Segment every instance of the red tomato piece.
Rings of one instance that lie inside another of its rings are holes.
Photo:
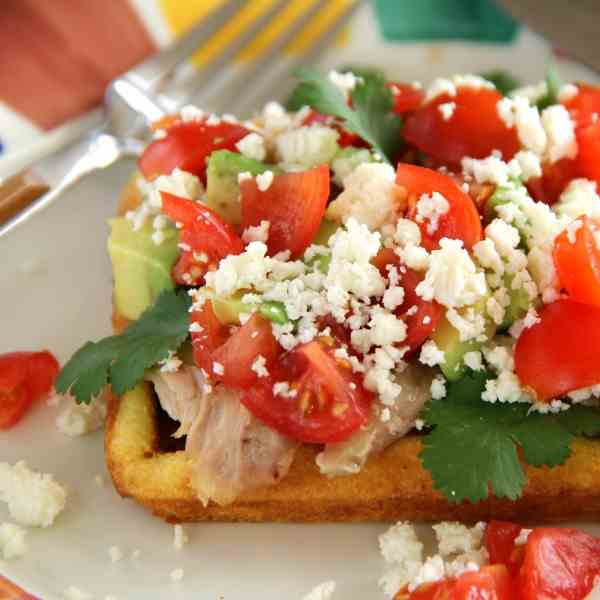
[[[580,175],[580,168],[579,161],[575,159],[564,158],[554,163],[544,163],[542,166],[542,176],[527,181],[526,186],[533,198],[537,201],[546,203],[552,205],[558,201],[560,195],[570,181]]]
[[[396,596],[395,600],[515,600],[513,579],[504,565],[483,566],[479,571],[467,572],[456,578],[452,578],[422,585],[416,590],[411,593],[405,588]]]
[[[508,128],[498,114],[497,104],[503,98],[497,91],[485,88],[475,89],[468,87],[460,87],[454,97],[447,94],[442,94],[425,104],[407,118],[403,131],[403,136],[408,142],[435,159],[451,167],[459,167],[462,158],[466,156],[480,159],[489,156],[493,150],[501,151],[504,160],[510,160],[519,149],[520,145],[515,128]],[[439,109],[440,104],[451,102],[455,104],[453,115],[446,121]]]
[[[600,308],[565,299],[551,303],[544,307],[540,313],[540,322],[524,330],[517,341],[515,349],[515,366],[520,382],[534,392],[539,400],[545,401],[563,396],[571,391],[600,383],[600,315]]]
[[[259,375],[251,368],[258,355],[264,356],[266,369],[277,358],[281,350],[273,335],[270,323],[258,314],[254,314],[247,322],[231,334],[229,328],[219,322],[214,313],[211,302],[207,300],[200,311],[192,313],[192,322],[197,323],[203,330],[191,334],[195,361],[198,366],[206,371],[213,380],[218,381],[231,388],[244,389],[253,384]],[[222,367],[222,372],[215,372],[215,362]]]
[[[596,114],[600,115],[600,87],[587,84],[577,84],[578,92],[574,96],[564,103],[565,107],[568,109],[578,126],[586,126],[592,123],[595,118],[593,115]]]
[[[149,144],[142,154],[138,162],[139,169],[148,180],[158,175],[169,175],[176,167],[198,176],[205,182],[206,178],[206,159],[215,150],[227,150],[236,151],[235,144],[251,132],[240,125],[223,122],[216,125],[209,125],[204,121],[183,122],[177,121],[167,129],[166,137],[156,140]]]
[[[394,100],[394,112],[398,114],[402,114],[416,110],[422,104],[424,97],[424,91],[420,88],[416,88],[411,84],[388,82],[386,85],[392,92]]]
[[[50,391],[60,368],[58,363],[54,356],[47,351],[39,352],[17,352],[0,355],[0,429],[8,429],[18,422],[34,402]]]
[[[440,216],[436,230],[430,234],[427,230],[430,222],[425,219],[420,225],[422,236],[422,245],[430,251],[439,247],[439,240],[445,237],[462,240],[466,249],[471,249],[474,244],[481,240],[482,234],[481,219],[476,207],[470,196],[461,190],[452,178],[436,171],[418,166],[400,163],[397,169],[396,183],[406,189],[409,194],[408,200],[409,206],[408,217],[417,221],[417,204],[420,198],[424,194],[440,193],[449,202],[449,209],[447,213]]]
[[[383,248],[373,260],[373,264],[377,267],[384,277],[388,277],[388,265],[392,265],[397,268],[399,275],[399,285],[404,288],[404,303],[396,308],[394,313],[405,321],[407,328],[407,336],[402,345],[407,345],[413,351],[419,348],[430,336],[436,329],[444,312],[443,306],[434,301],[426,301],[416,294],[416,287],[423,279],[424,275],[404,266],[392,249]]]
[[[600,574],[600,540],[578,530],[557,528],[538,528],[531,533],[527,541],[524,560],[519,579],[519,599],[524,600],[583,600],[593,588]]]
[[[506,566],[513,575],[517,575],[523,560],[524,550],[524,546],[516,546],[515,541],[522,529],[522,526],[514,523],[499,521],[492,521],[487,525],[485,533],[484,543],[489,555],[489,560],[490,564],[502,564]]]
[[[600,121],[596,121],[586,126],[578,128],[576,134],[578,145],[578,158],[580,171],[582,176],[595,181],[600,185]]]
[[[600,221],[582,217],[577,220],[580,225],[574,234],[565,230],[556,238],[553,253],[554,262],[560,282],[572,299],[582,303],[600,306]],[[569,238],[570,235],[575,237],[572,244]]]
[[[258,226],[264,219],[270,223],[268,242],[269,253],[273,255],[281,251],[289,250],[293,258],[300,256],[313,240],[321,223],[329,196],[330,184],[330,174],[328,165],[324,165],[302,172],[287,173],[275,176],[267,191],[260,191],[254,179],[245,180],[240,184],[243,227]]]
[[[190,248],[182,251],[178,263],[174,266],[173,274],[176,282],[183,285],[199,284],[207,270],[226,256],[243,252],[244,244],[233,228],[227,223],[214,211],[202,204],[161,191],[162,201],[162,211],[176,222],[182,223],[183,227],[179,241]]]
[[[280,433],[306,443],[325,443],[342,441],[367,422],[371,412],[372,394],[363,388],[362,379],[352,372],[350,365],[334,356],[335,346],[321,339],[300,346],[282,356],[269,378],[262,378],[240,399],[253,415]],[[291,394],[274,394],[274,383],[287,382],[291,389]]]

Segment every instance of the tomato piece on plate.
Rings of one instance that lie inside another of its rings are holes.
[[[471,197],[462,190],[451,177],[424,167],[400,163],[397,169],[396,183],[406,189],[409,193],[408,202],[409,206],[408,217],[418,222],[417,217],[417,204],[423,194],[431,195],[434,191],[440,193],[447,201],[449,205],[449,211],[439,217],[437,228],[433,231],[428,231],[431,222],[426,218],[419,224],[422,236],[422,245],[430,251],[439,247],[439,240],[445,237],[462,240],[466,249],[469,249],[482,238],[481,218]]]
[[[391,82],[386,83],[386,85],[392,92],[394,100],[394,112],[398,114],[402,114],[416,110],[422,104],[424,97],[424,93],[421,88],[415,87],[411,84]]]
[[[526,546],[524,560],[518,583],[519,600],[555,599],[560,600],[584,600],[593,588],[600,574],[600,539],[591,536],[579,530],[563,528],[538,528],[529,535]]]
[[[264,191],[260,191],[254,178],[246,180],[240,184],[243,227],[258,226],[264,219],[270,223],[267,245],[271,256],[282,251],[289,250],[293,258],[300,256],[313,240],[320,226],[329,196],[330,184],[330,173],[327,164],[306,171],[287,173],[275,176],[270,186]]]
[[[600,221],[582,217],[575,222],[579,224],[578,230],[565,230],[556,238],[553,253],[554,262],[561,285],[565,288],[571,298],[582,303],[600,306]]]
[[[212,379],[232,388],[245,389],[257,380],[258,374],[251,368],[259,355],[265,357],[265,367],[268,369],[282,351],[272,333],[271,324],[255,312],[249,320],[231,334],[228,327],[220,323],[216,317],[210,301],[206,301],[201,310],[192,313],[192,322],[198,324],[202,330],[191,334],[195,361],[198,366],[206,371]]]
[[[51,390],[59,370],[59,364],[53,355],[47,351],[39,352],[17,352],[0,355],[0,429],[6,429],[11,427],[21,419],[33,403]]]
[[[372,394],[363,388],[362,378],[352,372],[350,364],[334,357],[335,346],[321,338],[300,346],[282,356],[273,369],[270,377],[260,379],[255,386],[248,390],[241,400],[251,413],[270,427],[282,434],[306,443],[325,443],[342,441],[367,422],[371,412]],[[275,393],[274,385],[283,382],[288,383],[290,392]]]
[[[183,226],[180,237],[180,243],[184,246],[178,262],[174,267],[173,274],[177,283],[184,285],[198,284],[209,268],[228,255],[241,253],[244,249],[244,244],[233,228],[227,223],[214,211],[202,204],[161,191],[162,201],[162,212],[176,222],[180,222]]]
[[[451,578],[431,583],[424,584],[411,593],[406,588],[400,591],[394,600],[515,600],[514,581],[507,569],[504,565],[492,565],[483,567],[477,571],[467,572],[455,578]]]
[[[435,159],[451,167],[459,167],[462,158],[467,156],[480,159],[487,157],[495,150],[501,151],[504,160],[509,161],[519,149],[520,145],[515,128],[507,127],[498,114],[497,104],[503,98],[497,91],[485,88],[476,89],[464,86],[458,88],[456,95],[442,94],[429,101],[407,118],[403,131],[403,136],[408,142]],[[450,118],[445,119],[439,107],[447,103],[454,103],[454,110]]]
[[[524,546],[516,546],[515,541],[521,532],[522,526],[514,523],[501,521],[491,521],[486,528],[484,539],[484,543],[489,555],[489,560],[490,564],[502,564],[506,566],[513,575],[517,574],[523,561],[524,551]]]
[[[518,339],[515,348],[515,362],[516,372],[521,383],[533,391],[539,400],[545,401],[562,396],[574,390],[600,384],[600,308],[580,303],[567,299],[562,299],[545,306],[540,313],[540,321],[529,328],[525,329]]]
[[[578,155],[579,167],[582,176],[595,181],[600,185],[600,122],[596,121],[586,126],[577,129]]]
[[[541,177],[533,178],[527,181],[526,186],[533,198],[537,201],[552,205],[558,201],[560,195],[570,181],[580,175],[580,168],[578,159],[564,158],[553,163],[542,163],[542,173]]]
[[[600,87],[587,84],[577,84],[577,93],[563,104],[570,112],[572,117],[576,122],[578,126],[587,126],[595,120],[594,114],[600,114]]]
[[[166,137],[152,141],[142,154],[138,162],[139,169],[148,180],[158,175],[169,175],[176,167],[200,177],[205,183],[206,177],[206,160],[209,155],[216,150],[227,150],[236,151],[235,144],[251,132],[241,125],[222,122],[215,125],[208,125],[206,121],[199,121],[185,122],[179,121],[168,127]]]
[[[443,307],[435,301],[426,301],[416,294],[416,287],[424,278],[423,274],[403,266],[398,256],[389,248],[384,248],[373,258],[373,263],[385,278],[389,276],[388,265],[394,266],[398,269],[399,285],[404,288],[404,302],[394,310],[395,315],[403,319],[407,326],[407,338],[401,343],[410,347],[411,351],[417,350],[430,336],[436,329],[444,312]]]

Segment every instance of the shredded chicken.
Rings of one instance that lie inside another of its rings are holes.
[[[200,411],[187,437],[186,451],[191,462],[191,484],[204,504],[211,500],[222,506],[231,503],[246,489],[274,484],[288,473],[298,444],[272,430],[253,417],[240,402],[238,393],[218,385],[212,393],[200,399]]]
[[[185,365],[175,372],[151,371],[145,377],[153,383],[162,408],[172,419],[180,422],[180,426],[172,437],[180,437],[187,435],[200,409],[200,401],[203,394],[202,387],[205,381],[201,371],[195,367]]]
[[[343,442],[326,445],[324,451],[318,455],[316,461],[321,473],[329,476],[355,474],[361,470],[370,455],[381,451],[413,428],[417,417],[423,406],[431,397],[430,388],[432,379],[431,370],[415,365],[408,365],[397,377],[397,381],[402,387],[401,395],[393,406],[389,406],[390,418],[384,422],[381,417],[380,407],[376,407],[368,424]]]

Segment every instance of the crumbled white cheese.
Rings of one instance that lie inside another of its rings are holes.
[[[481,522],[470,528],[458,522],[443,522],[433,526],[438,543],[438,550],[443,558],[472,551],[480,548],[486,528],[485,523]]]
[[[219,375],[219,376],[224,374],[224,367],[221,363],[214,361],[213,364],[213,372],[215,375]]]
[[[27,551],[27,545],[25,540],[27,531],[16,524],[5,522],[0,525],[0,553],[5,560],[9,560],[23,556]]]
[[[560,286],[552,254],[552,244],[546,244],[542,246],[533,246],[528,255],[528,269],[540,292],[542,299],[545,303],[551,303],[558,299]]]
[[[541,156],[545,151],[547,143],[547,135],[542,124],[539,112],[537,107],[530,105],[529,101],[524,96],[518,96],[514,98],[504,97],[499,101],[497,106],[499,116],[509,128],[516,127],[518,138],[525,149],[530,150],[536,154]]]
[[[242,239],[245,243],[249,243],[255,241],[259,241],[265,243],[268,241],[270,225],[270,221],[262,220],[258,226],[250,226],[245,229],[242,234]]]
[[[573,219],[585,215],[594,218],[600,218],[600,197],[597,192],[597,182],[578,177],[578,179],[571,180],[561,194],[559,200],[552,208],[559,214]]]
[[[447,95],[451,97],[456,97],[456,87],[451,80],[443,78],[435,78],[428,87],[425,93],[425,102],[429,102],[440,95]]]
[[[31,471],[23,460],[12,466],[7,463],[0,463],[0,500],[7,503],[10,514],[17,522],[24,525],[46,527],[50,526],[58,515],[65,507],[67,492],[50,474],[42,474]]]
[[[417,212],[416,217],[416,221],[420,223],[427,221],[426,230],[429,235],[433,235],[438,230],[440,218],[449,212],[450,206],[446,198],[438,192],[434,192],[430,195],[426,194],[421,195],[416,206]]]
[[[446,102],[438,105],[438,109],[441,114],[444,121],[448,121],[453,115],[456,108],[456,102]]]
[[[253,363],[251,367],[252,371],[256,373],[259,378],[268,377],[269,373],[268,369],[266,367],[266,358],[259,354]]]
[[[256,175],[256,183],[259,191],[264,192],[268,190],[274,180],[274,172],[268,170]]]
[[[474,371],[478,371],[483,369],[482,355],[480,351],[471,351],[464,354],[463,360],[466,366]]]
[[[573,84],[569,83],[561,86],[558,95],[558,99],[561,104],[563,104],[573,99],[577,95],[579,91],[577,86]]]
[[[405,293],[404,288],[400,286],[392,286],[385,290],[383,297],[383,305],[387,310],[394,311],[398,307],[402,305],[404,301]]]
[[[417,224],[411,220],[402,218],[397,220],[395,233],[394,234],[394,240],[402,247],[412,245],[419,246],[421,242],[421,231]]]
[[[533,531],[532,529],[522,528],[518,536],[515,538],[514,543],[515,545],[520,546],[525,545],[529,536],[532,532]]]
[[[280,396],[284,398],[292,398],[297,396],[297,389],[291,389],[289,382],[276,382],[273,386],[273,394],[276,396]]]
[[[445,363],[445,356],[443,351],[439,349],[435,342],[432,340],[428,340],[421,348],[421,350],[419,358],[420,362],[428,366],[433,367]]]
[[[486,325],[484,316],[480,312],[476,311],[472,308],[469,308],[460,312],[453,308],[449,308],[446,312],[446,317],[448,321],[459,333],[459,341],[464,342],[471,340],[485,340],[485,333]]]
[[[438,555],[433,555],[435,556],[428,557],[421,567],[416,575],[412,580],[408,588],[411,592],[415,590],[421,585],[438,581],[444,578],[446,574],[446,568],[442,557]]]
[[[462,246],[462,240],[442,238],[439,249],[431,252],[429,260],[429,266],[424,279],[416,288],[416,293],[425,300],[434,300],[447,307],[460,307],[472,304],[485,295],[487,290],[484,272],[478,271],[469,254]]]
[[[261,114],[261,118],[265,132],[270,136],[271,136],[287,129],[292,125],[292,118],[285,110],[282,105],[272,100],[265,105]]]
[[[567,237],[568,241],[572,244],[575,244],[577,240],[577,231],[583,227],[583,221],[578,219],[568,223],[566,227]]]
[[[383,224],[395,222],[398,212],[396,197],[395,172],[391,165],[379,163],[371,163],[365,162],[357,166],[343,181],[344,189],[340,195],[328,206],[327,217],[333,220],[344,222],[351,218],[367,226],[372,230],[378,230]]]
[[[566,108],[562,104],[557,104],[549,107],[543,110],[541,117],[541,121],[547,136],[547,140],[546,157],[551,164],[563,158],[574,158],[577,154],[577,143],[575,137],[575,124]]]
[[[528,151],[519,151],[515,156],[511,162],[516,161],[518,164],[521,172],[520,177],[524,183],[530,179],[540,177],[542,174],[541,162],[538,156],[532,152]]]
[[[102,392],[98,397],[92,399],[89,404],[77,404],[74,399],[70,394],[60,395],[61,402],[65,404],[55,421],[58,429],[61,433],[73,437],[84,435],[101,429],[104,425],[107,411],[106,404],[106,392]]]
[[[242,154],[248,158],[259,161],[263,161],[267,156],[264,137],[254,132],[247,135],[236,143],[236,147]]]
[[[409,561],[416,561],[421,562],[423,555],[423,544],[418,537],[415,528],[407,522],[399,522],[390,528],[383,534],[379,536],[379,545],[381,553],[385,560],[390,563],[399,563]]]
[[[186,544],[187,544],[189,540],[185,530],[181,524],[175,524],[173,531],[174,534],[173,545],[176,551],[181,551]]]
[[[191,105],[184,105],[179,112],[182,122],[189,122],[202,120],[205,116],[204,111],[195,106]]]
[[[511,91],[509,95],[511,97],[515,97],[520,96],[526,98],[531,104],[535,104],[548,93],[548,89],[546,81],[542,80],[536,84],[520,87]]]
[[[332,69],[328,74],[329,80],[341,91],[345,98],[348,98],[350,93],[358,83],[362,82],[362,78],[349,71],[342,73]]]
[[[183,580],[184,576],[184,570],[181,568],[177,568],[173,570],[172,570],[170,574],[171,581],[175,582],[179,582]]]
[[[278,135],[275,140],[275,151],[280,162],[289,167],[301,167],[306,169],[330,162],[338,151],[337,141],[340,135],[335,129],[318,124],[314,124],[286,131]]]
[[[335,581],[328,581],[318,585],[305,596],[303,600],[331,600],[335,591],[336,585]]]
[[[446,395],[446,381],[444,377],[440,375],[436,375],[433,379],[430,387],[431,395],[432,399],[437,400],[443,399]]]
[[[338,187],[343,187],[345,179],[361,164],[366,163],[375,162],[369,149],[362,149],[353,149],[352,152],[344,151],[338,152],[331,162],[331,168],[333,172],[333,181]]]
[[[158,364],[160,367],[160,371],[164,373],[172,373],[177,372],[183,363],[177,356],[174,351],[169,351],[167,357],[159,361]]]

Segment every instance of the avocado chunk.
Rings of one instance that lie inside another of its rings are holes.
[[[136,320],[145,309],[149,307],[163,290],[173,288],[174,284],[171,277],[171,269],[178,256],[178,235],[175,229],[164,230],[164,241],[157,246],[152,239],[153,227],[148,223],[138,230],[134,230],[131,222],[123,217],[109,220],[110,230],[108,249],[112,264],[114,283],[114,300],[116,311],[129,320]]]
[[[514,274],[505,274],[504,278],[504,282],[509,298],[509,303],[505,310],[504,319],[498,330],[503,331],[507,329],[516,321],[524,317],[532,305],[532,303],[526,290],[521,287],[516,290],[512,288],[512,282],[514,278]]]
[[[444,316],[441,320],[431,338],[442,352],[444,352],[444,362],[440,365],[443,375],[450,381],[455,381],[461,378],[465,374],[466,368],[464,361],[465,354],[472,351],[476,351],[481,349],[485,342],[474,339],[466,341],[461,341],[459,332]],[[486,316],[486,324],[484,333],[487,340],[492,339],[496,328],[494,323]],[[474,304],[474,308],[476,312],[484,313],[487,297]]]
[[[216,298],[212,299],[212,307],[216,317],[223,325],[240,325],[240,314],[248,314],[252,312],[256,305],[241,302],[245,292],[241,292],[224,298]]]
[[[247,172],[254,176],[269,170],[279,174],[280,169],[253,159],[248,158],[241,154],[225,150],[221,150],[211,153],[207,165],[207,205],[218,213],[230,224],[236,225],[241,223],[241,210],[238,177],[240,173]]]

